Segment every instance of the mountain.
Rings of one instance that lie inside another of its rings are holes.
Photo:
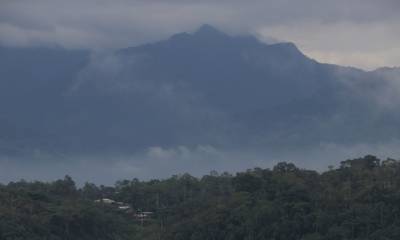
[[[50,134],[55,129],[47,129],[47,127],[53,125],[55,121],[59,121],[57,116],[63,109],[65,91],[73,84],[78,74],[89,62],[89,51],[79,50],[69,50],[58,48],[45,48],[41,47],[23,48],[16,48],[0,47],[0,74],[1,78],[0,83],[0,129],[1,133],[0,142],[0,152],[7,155],[17,153],[40,146],[40,147],[49,148],[49,144],[54,141]]]
[[[328,144],[355,144],[384,142],[398,139],[400,114],[396,110],[400,102],[398,98],[398,74],[387,74],[388,69],[369,72],[354,68],[320,63],[306,56],[292,43],[265,44],[252,36],[230,36],[206,24],[193,33],[180,33],[158,42],[122,49],[106,54],[99,54],[84,50],[70,50],[58,48],[0,48],[0,99],[0,150],[3,155],[31,154],[37,151],[70,154],[134,153],[155,146],[170,148],[181,146],[210,146],[227,149],[298,149]]]

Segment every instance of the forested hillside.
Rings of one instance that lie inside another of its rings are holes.
[[[98,186],[88,183],[81,188],[77,188],[73,180],[69,177],[49,183],[19,181],[0,186],[0,239],[71,239],[75,240],[108,239],[177,239],[182,240],[213,239],[261,239],[288,240],[301,239],[306,240],[327,239],[400,239],[400,161],[389,159],[383,161],[373,156],[367,156],[363,158],[344,161],[337,167],[323,173],[297,168],[294,164],[282,162],[271,169],[256,168],[235,174],[213,172],[201,178],[196,178],[186,174],[173,176],[163,180],[140,181],[136,179],[119,181],[114,187]],[[113,199],[130,205],[131,211],[123,211],[111,205],[94,201],[103,198]],[[151,216],[139,221],[136,215],[140,211],[154,212]]]

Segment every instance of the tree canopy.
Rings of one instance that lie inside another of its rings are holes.
[[[177,175],[161,180],[141,181],[137,179],[119,181],[112,187],[103,186],[87,183],[78,189],[71,177],[67,176],[63,179],[48,183],[19,181],[0,186],[0,239],[10,240],[19,239],[83,240],[100,239],[159,239],[194,240],[245,239],[298,240],[383,239],[400,239],[400,162],[393,159],[381,160],[373,156],[365,157],[343,161],[338,168],[332,168],[322,173],[311,170],[301,169],[290,163],[279,163],[271,169],[256,168],[234,174],[213,172],[200,178],[194,177],[188,174]],[[105,204],[96,203],[95,199],[107,198],[130,205],[133,211],[125,212]],[[143,222],[134,217],[136,212],[150,212],[154,214]]]

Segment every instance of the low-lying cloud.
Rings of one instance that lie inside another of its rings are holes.
[[[396,140],[385,144],[368,144],[342,145],[334,143],[328,143],[297,151],[279,152],[260,150],[250,152],[220,149],[210,146],[199,145],[194,147],[180,146],[172,148],[166,148],[155,146],[147,149],[141,153],[129,155],[115,155],[57,156],[41,153],[24,160],[11,159],[3,157],[0,160],[0,182],[16,181],[23,179],[30,181],[35,180],[50,181],[58,179],[67,174],[71,176],[81,185],[86,182],[93,182],[98,184],[113,185],[117,180],[137,178],[143,180],[166,178],[178,174],[189,173],[194,176],[200,177],[213,171],[233,173],[256,167],[271,168],[279,162],[285,161],[295,163],[298,167],[322,171],[327,170],[329,166],[338,167],[341,161],[366,155],[372,154],[384,159],[388,157],[399,159],[400,153],[400,142]]]
[[[279,161],[293,162],[302,167],[323,170],[329,165],[337,165],[343,160],[368,154],[397,158],[400,153],[398,126],[400,98],[399,74],[398,69],[384,69],[374,72],[318,64],[298,53],[288,45],[281,45],[284,50],[294,51],[296,61],[279,68],[275,58],[248,51],[249,61],[241,65],[241,54],[235,55],[235,61],[230,62],[221,55],[216,62],[218,69],[214,69],[212,54],[208,53],[201,61],[196,61],[203,55],[195,53],[187,59],[157,51],[152,57],[151,51],[143,55],[125,50],[125,54],[95,53],[83,68],[78,68],[76,76],[56,83],[53,78],[47,79],[61,95],[53,96],[47,85],[29,88],[31,103],[43,96],[45,101],[40,101],[23,111],[17,107],[3,114],[19,129],[34,129],[33,133],[21,130],[19,135],[9,131],[1,146],[7,153],[0,160],[0,183],[22,178],[29,179],[52,180],[68,173],[80,183],[87,181],[110,184],[119,179],[136,177],[141,179],[162,178],[185,172],[200,176],[213,170],[235,172],[254,167],[271,167]],[[48,113],[45,125],[39,117],[31,119],[33,114],[21,119],[20,114],[36,109]],[[11,71],[10,79],[35,85],[31,78]],[[53,55],[38,69],[38,76],[48,76],[48,66]],[[26,29],[49,30],[46,25],[36,27],[26,25]],[[234,71],[250,63],[255,64],[242,71]],[[286,56],[284,51],[277,53],[292,61],[292,55]],[[75,62],[64,59],[61,50],[60,62]],[[190,61],[190,68],[182,67],[186,61]],[[353,19],[358,23],[367,19]],[[0,126],[8,130],[8,124]],[[202,49],[212,52],[216,49]],[[247,73],[254,77],[247,79]],[[17,86],[15,93],[21,93]]]

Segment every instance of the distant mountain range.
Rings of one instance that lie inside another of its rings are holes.
[[[400,69],[384,68],[369,72],[354,68],[320,63],[306,56],[292,43],[265,44],[252,36],[231,36],[205,24],[193,33],[179,33],[166,40],[118,50],[108,54],[98,54],[87,50],[35,47],[20,48],[0,47],[0,155],[28,155],[35,151],[75,153],[134,152],[153,146],[165,147],[207,145],[230,149],[285,148],[301,148],[326,143],[354,144],[391,141],[400,137],[400,114],[399,110]]]

